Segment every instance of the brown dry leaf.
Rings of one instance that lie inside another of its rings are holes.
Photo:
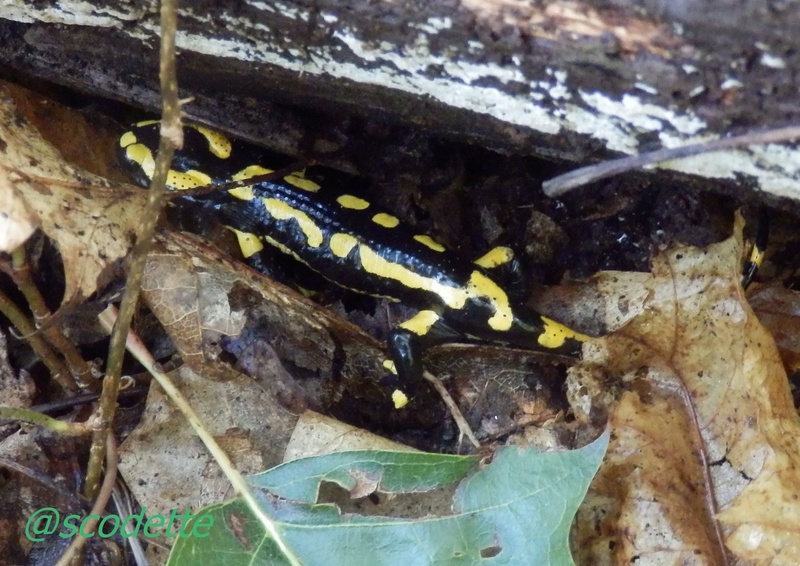
[[[53,146],[42,138],[39,133],[20,113],[8,92],[2,87],[0,94],[0,190],[4,193],[2,199],[12,205],[3,211],[10,215],[5,221],[21,227],[15,236],[7,241],[6,251],[10,251],[30,229],[24,226],[39,226],[55,243],[62,255],[66,277],[65,302],[87,297],[107,281],[113,263],[126,255],[131,246],[148,194],[130,186],[114,184],[67,163]]]
[[[203,362],[219,355],[221,336],[234,337],[244,330],[249,332],[249,342],[264,340],[265,335],[281,360],[287,360],[295,367],[318,374],[319,378],[357,384],[363,399],[370,399],[371,403],[386,399],[384,390],[369,378],[382,375],[383,352],[379,343],[358,328],[292,290],[263,276],[189,235],[167,232],[156,237],[153,250],[149,257],[142,286],[142,297],[173,339],[184,360],[197,371],[203,371]]]
[[[309,410],[304,412],[300,415],[285,451],[283,461],[287,462],[293,460],[338,452],[354,450],[378,450],[417,451],[414,449],[324,415]]]
[[[137,501],[147,508],[148,514],[169,513],[171,509],[196,509],[232,496],[231,487],[222,470],[204,448],[186,419],[174,406],[160,387],[154,385],[150,391],[142,421],[119,448],[120,461],[119,467]],[[205,425],[242,473],[255,473],[279,464],[296,418],[281,407],[251,378],[231,370],[218,368],[215,373],[227,371],[228,379],[224,381],[207,379],[185,366],[172,374],[173,380]]]
[[[788,289],[781,284],[758,287],[748,295],[751,306],[757,314],[759,319],[770,332],[774,338],[780,352],[785,365],[790,373],[800,370],[800,292]]]
[[[195,269],[188,257],[157,250],[148,257],[142,284],[143,295],[150,308],[169,333],[183,360],[197,371],[202,371],[206,360],[215,356],[208,349],[208,344],[216,342],[215,337],[239,335],[245,322],[244,312],[231,308],[227,296],[238,277],[232,274],[221,272],[213,273]]]
[[[576,530],[576,558],[583,563],[620,563],[635,560],[661,564],[722,564],[734,558],[756,564],[800,564],[800,424],[792,402],[787,378],[772,338],[754,315],[739,284],[742,222],[738,219],[734,237],[705,249],[682,246],[655,258],[652,275],[645,284],[649,294],[642,313],[621,330],[597,341],[585,351],[585,363],[574,372],[571,390],[576,398],[579,391],[608,393],[608,382],[597,384],[596,375],[615,376],[619,388],[633,391],[608,407],[613,437],[605,463],[593,484],[582,511],[584,522]]]
[[[29,209],[24,199],[14,190],[14,186],[6,170],[0,167],[0,250],[8,252],[12,251],[25,242],[33,233],[37,226],[36,217]]]

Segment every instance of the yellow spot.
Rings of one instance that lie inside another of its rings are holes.
[[[433,325],[439,320],[440,316],[435,312],[431,310],[420,310],[415,316],[399,325],[399,327],[414,333],[420,336],[423,336],[428,333]]]
[[[263,245],[259,237],[253,234],[240,231],[230,227],[227,227],[233,231],[237,238],[241,252],[246,259],[263,249]]]
[[[544,328],[538,339],[538,343],[546,348],[554,349],[563,346],[566,340],[570,338],[580,342],[589,341],[591,337],[577,332],[549,318],[542,316],[541,319],[544,324]]]
[[[213,180],[206,174],[196,170],[189,170],[185,172],[170,170],[168,173],[166,185],[178,190],[183,190],[210,185]]]
[[[358,243],[358,240],[354,237],[348,234],[341,233],[337,233],[331,236],[329,245],[334,255],[341,258],[345,258]]]
[[[419,242],[431,249],[438,252],[444,252],[445,248],[440,244],[427,235],[415,235],[413,239]]]
[[[139,165],[148,178],[152,178],[154,170],[155,163],[152,152],[148,147],[140,143],[136,143],[126,147],[126,156],[130,161]]]
[[[232,148],[230,140],[224,135],[218,132],[205,127],[195,125],[197,126],[191,126],[202,135],[205,137],[208,142],[210,152],[220,159],[226,159],[230,156]]]
[[[392,228],[396,227],[400,223],[399,219],[394,216],[384,213],[378,213],[371,218],[373,222],[387,228]]]
[[[400,390],[395,390],[392,394],[392,400],[394,404],[395,409],[401,409],[405,407],[409,403],[409,399],[407,395]]]
[[[135,124],[136,127],[144,127],[157,124],[161,124],[159,120],[154,120],[150,119],[152,120],[147,120],[141,121]]]
[[[255,198],[252,186],[244,186],[235,188],[228,191],[234,197],[245,201],[249,201]]]
[[[752,264],[756,267],[760,267],[763,261],[765,254],[764,250],[759,249],[758,246],[753,246],[749,257],[748,262]]]
[[[251,165],[231,176],[231,180],[238,181],[248,179],[253,177],[258,176],[266,175],[273,172],[273,170],[264,168],[259,165]]]
[[[284,181],[302,190],[311,192],[315,192],[320,189],[320,185],[303,177],[304,171],[299,171],[284,177]],[[241,180],[248,179],[253,177],[267,175],[273,172],[273,170],[265,168],[259,165],[251,165],[232,176],[232,180]]]
[[[514,253],[509,247],[499,246],[491,250],[483,256],[475,260],[474,263],[486,269],[490,269],[509,262],[514,258]]]
[[[120,143],[120,147],[125,148],[130,145],[135,144],[137,141],[136,135],[132,131],[128,131],[123,134],[120,138],[119,143]]]
[[[488,298],[494,307],[495,313],[486,321],[493,330],[504,331],[510,329],[513,321],[513,314],[507,294],[493,281],[478,271],[473,271],[470,278],[468,286],[471,295],[478,297],[483,297]]]
[[[316,192],[321,188],[320,185],[304,177],[304,171],[300,171],[284,177],[284,181],[302,190],[310,192]]]
[[[395,365],[393,361],[388,359],[383,361],[383,365],[384,369],[385,369],[393,374],[397,375],[397,371]]]
[[[171,169],[168,173],[166,185],[175,189],[182,190],[209,185],[212,181],[209,176],[199,171],[193,170],[189,170],[185,172],[181,172]],[[148,147],[140,143],[134,143],[126,147],[126,155],[129,160],[139,165],[146,176],[151,179],[153,175],[155,163],[152,152]]]
[[[264,168],[258,165],[251,165],[231,176],[232,181],[239,181],[248,179],[257,176],[266,175],[272,172],[272,170]],[[246,186],[244,187],[237,187],[228,191],[231,195],[242,200],[248,201],[254,198],[254,194],[251,186]]]
[[[390,262],[362,243],[359,250],[362,267],[365,271],[385,278],[395,280],[410,288],[420,289],[434,293],[448,306],[455,309],[463,308],[469,296],[468,292],[464,289],[445,285],[434,279],[417,274],[406,267],[397,263]]]
[[[345,194],[337,198],[337,201],[342,207],[357,210],[363,210],[369,207],[369,202],[360,198],[350,195]]]
[[[313,290],[305,288],[301,286],[297,286],[297,290],[304,296],[308,298],[309,298],[313,297],[317,295],[317,292]]]
[[[281,200],[273,198],[263,198],[262,200],[268,212],[275,218],[279,220],[287,220],[294,219],[306,237],[308,246],[316,248],[320,246],[323,241],[323,232],[305,212],[296,209]]]

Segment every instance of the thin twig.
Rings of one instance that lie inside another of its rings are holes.
[[[24,476],[41,485],[42,490],[46,490],[50,492],[48,496],[53,500],[57,497],[67,501],[77,500],[81,511],[88,511],[90,507],[89,503],[84,500],[81,495],[71,491],[55,480],[53,476],[44,472],[25,466],[14,460],[0,456],[0,468],[3,468],[14,471]]]
[[[262,175],[256,175],[245,179],[215,183],[208,185],[175,191],[170,192],[164,197],[170,201],[186,197],[197,197],[206,195],[212,193],[222,192],[266,182],[273,182],[295,173],[309,166],[313,165],[313,162],[297,162],[289,166],[278,169]]]
[[[235,467],[233,463],[183,395],[174,385],[168,375],[159,370],[155,360],[137,336],[133,333],[128,333],[126,345],[129,351],[155,379],[175,406],[183,415],[227,477],[234,489],[245,502],[255,517],[261,524],[290,564],[300,566],[300,561],[284,541],[276,523],[266,513],[250,487]],[[98,316],[100,323],[108,328],[115,324],[116,310],[111,305]]]
[[[56,566],[67,566],[73,563],[78,563],[77,559],[89,537],[84,535],[93,533],[110,499],[117,478],[117,461],[118,457],[114,435],[109,433],[106,437],[106,472],[102,486],[87,518],[81,525],[81,536],[75,536],[56,564]]]
[[[27,259],[24,246],[19,246],[12,254],[12,265],[8,273],[16,285],[23,294],[33,314],[35,322],[41,333],[54,348],[60,352],[69,367],[70,374],[78,379],[81,388],[89,388],[98,392],[100,388],[100,382],[93,378],[91,365],[86,362],[72,342],[66,338],[60,329],[56,325],[41,324],[41,321],[46,321],[52,314],[38,288],[31,276],[30,265]]]
[[[34,325],[12,300],[4,293],[0,292],[0,311],[20,333],[47,367],[53,377],[67,392],[75,392],[79,389],[67,367],[56,353],[39,334]]]
[[[67,422],[56,419],[42,413],[23,408],[7,407],[0,407],[0,422],[5,419],[28,422],[47,428],[57,433],[75,436],[79,436],[87,434],[91,431],[90,425],[86,423]]]
[[[143,214],[142,225],[131,253],[125,291],[121,300],[120,315],[112,332],[106,374],[100,400],[101,426],[93,436],[85,488],[86,497],[92,499],[97,491],[106,438],[110,433],[116,407],[125,342],[137,301],[148,252],[162,206],[166,180],[174,151],[182,142],[182,130],[180,126],[180,105],[177,94],[177,84],[175,69],[176,0],[161,0],[161,38],[160,71],[162,102],[161,136],[147,205]]]
[[[440,380],[427,371],[423,371],[423,375],[424,379],[433,385],[448,408],[461,434],[467,437],[474,446],[476,448],[480,449],[480,443],[457,405],[449,393]]]
[[[750,145],[782,142],[800,138],[800,126],[788,126],[782,128],[754,131],[742,135],[674,148],[665,148],[643,154],[613,160],[577,169],[544,182],[542,186],[543,192],[549,197],[559,197],[580,186],[644,166],[726,149],[730,149]]]

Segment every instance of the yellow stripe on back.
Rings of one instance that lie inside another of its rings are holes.
[[[482,273],[478,271],[473,271],[470,278],[468,287],[473,296],[489,298],[496,312],[489,318],[487,322],[492,329],[500,331],[505,331],[510,329],[514,318],[511,306],[507,295],[497,284]]]
[[[406,287],[413,289],[419,289],[431,292],[438,296],[450,308],[458,309],[463,308],[469,297],[467,291],[461,288],[445,285],[433,278],[423,276],[398,263],[390,262],[364,244],[360,244],[359,251],[362,267],[367,272],[382,277],[398,281]]]
[[[296,209],[283,201],[275,198],[261,198],[267,210],[274,218],[281,220],[295,220],[306,237],[308,246],[316,248],[320,246],[324,239],[322,230],[316,224],[304,211]]]
[[[138,140],[133,132],[126,132],[120,139],[120,145],[125,148],[127,158],[131,161],[138,164],[146,176],[151,180],[154,173],[155,161],[151,149],[145,145],[137,142]],[[182,172],[170,169],[167,176],[166,184],[171,187],[177,190],[183,190],[210,185],[212,182],[211,177],[201,171],[193,170]]]
[[[410,401],[408,397],[405,393],[398,389],[392,392],[392,399],[395,409],[401,409],[405,407]]]
[[[347,256],[358,243],[357,239],[351,235],[342,233],[337,233],[331,236],[329,244],[331,251],[338,257],[343,258]]]

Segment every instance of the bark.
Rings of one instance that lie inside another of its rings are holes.
[[[336,116],[353,115],[420,127],[432,135],[450,137],[505,152],[549,158],[573,166],[616,156],[711,139],[748,129],[799,122],[798,88],[800,7],[782,0],[664,2],[615,0],[607,2],[494,0],[407,2],[337,0],[264,2],[228,0],[185,3],[181,10],[179,39],[181,96],[196,96],[188,114],[258,139],[280,151],[302,154],[304,120],[286,111],[282,103],[298,105]],[[0,59],[9,67],[148,108],[156,109],[158,12],[155,3],[113,1],[30,3],[17,0],[0,8]],[[682,160],[661,166],[733,187],[756,188],[777,196],[795,198],[800,190],[800,151],[791,145],[771,145]]]

